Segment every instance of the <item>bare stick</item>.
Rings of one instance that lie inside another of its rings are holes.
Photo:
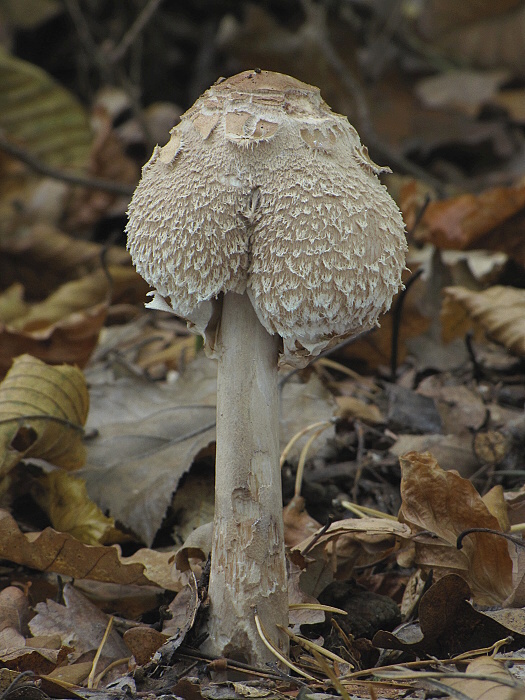
[[[123,183],[113,182],[109,180],[77,174],[59,169],[46,164],[23,148],[13,143],[7,139],[0,132],[0,149],[24,163],[36,172],[44,176],[71,184],[104,191],[129,197],[133,194],[134,186]]]

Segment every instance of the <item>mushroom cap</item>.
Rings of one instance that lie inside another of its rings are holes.
[[[129,206],[128,247],[137,270],[158,293],[150,306],[175,312],[205,335],[222,292],[247,293],[260,321],[270,334],[278,333],[283,341],[282,360],[299,367],[337,341],[373,327],[400,287],[406,249],[403,220],[396,205],[376,175],[383,170],[373,163],[348,119],[333,112],[321,98],[319,89],[277,72],[247,71],[216,83],[201,96],[171,131],[171,140],[163,147],[156,147]]]

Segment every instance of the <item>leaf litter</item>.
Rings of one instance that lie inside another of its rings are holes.
[[[378,330],[301,372],[282,375],[281,448],[292,631],[291,669],[248,669],[234,660],[210,659],[198,650],[208,606],[206,581],[213,509],[215,370],[179,320],[141,310],[146,290],[122,246],[107,244],[107,231],[122,233],[126,196],[58,181],[44,169],[49,165],[133,185],[148,151],[161,105],[138,112],[125,81],[108,96],[91,89],[78,101],[81,80],[64,88],[41,67],[5,50],[0,78],[14,77],[26,90],[25,108],[13,82],[2,92],[4,134],[41,159],[45,175],[37,175],[29,161],[0,152],[0,374],[6,377],[0,385],[0,551],[3,581],[0,593],[0,688],[6,697],[114,697],[119,694],[194,698],[233,697],[423,697],[423,693],[474,698],[523,698],[525,556],[521,545],[525,435],[522,307],[523,269],[523,82],[515,67],[522,64],[523,7],[516,1],[488,4],[427,3],[409,10],[402,2],[389,20],[374,3],[366,13],[303,3],[301,12],[253,4],[234,17],[212,7],[217,44],[229,62],[272,67],[321,86],[324,96],[368,134],[365,139],[399,173],[385,183],[397,197],[409,229],[412,280],[407,271],[401,314],[389,313]],[[28,0],[18,0],[27,12],[10,10],[6,32],[18,39],[40,23]],[[123,15],[103,23],[94,8],[81,8],[86,25],[128,28]],[[150,17],[157,38],[175,11],[157,7]],[[199,79],[203,85],[232,70],[216,54],[213,69]],[[87,53],[92,73],[107,85],[106,62]],[[50,1],[46,18],[68,18],[70,10]],[[188,15],[181,26],[204,38],[201,25]],[[134,27],[153,56],[146,23]],[[116,34],[109,42],[118,57],[127,51]],[[189,101],[174,78],[174,94],[182,106]],[[356,72],[351,96],[346,78]],[[179,105],[169,104],[169,115],[180,114]],[[331,47],[347,67],[341,72]],[[71,129],[57,127],[56,113]]]

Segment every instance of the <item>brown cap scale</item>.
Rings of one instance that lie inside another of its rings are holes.
[[[247,71],[211,86],[182,117],[164,148],[157,147],[144,171],[129,208],[128,246],[138,272],[157,290],[150,306],[176,312],[206,337],[208,349],[218,357],[216,505],[210,586],[211,611],[208,650],[262,664],[271,658],[254,625],[255,607],[273,643],[285,649],[287,641],[277,632],[276,623],[286,624],[287,608],[278,445],[277,360],[303,367],[309,359],[340,340],[373,327],[400,287],[406,248],[403,222],[397,207],[376,176],[382,170],[371,161],[356,132],[345,117],[333,113],[320,96],[319,90],[288,76],[264,71]]]

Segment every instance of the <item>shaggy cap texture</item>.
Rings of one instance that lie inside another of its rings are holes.
[[[204,335],[221,292],[247,292],[259,319],[269,333],[278,333],[283,341],[282,360],[298,367],[335,342],[373,327],[400,287],[406,249],[403,220],[398,208],[377,176],[382,170],[371,161],[357,133],[345,117],[332,112],[317,89],[288,76],[265,71],[248,71],[218,82],[197,100],[171,131],[171,140],[163,147],[156,147],[129,206],[128,247],[138,272],[158,291],[152,306],[171,310],[191,322]]]

